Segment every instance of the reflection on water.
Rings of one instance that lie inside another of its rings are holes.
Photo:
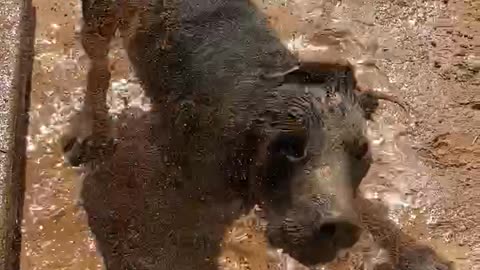
[[[115,177],[115,183],[109,183],[109,170],[98,171],[86,178],[84,172],[70,168],[64,164],[58,139],[68,120],[82,104],[87,60],[76,38],[81,12],[77,1],[58,1],[36,0],[38,21],[33,83],[31,122],[29,133],[26,198],[22,228],[23,236],[22,269],[104,269],[92,231],[99,237],[124,233],[123,240],[106,252],[111,257],[112,269],[160,269],[153,258],[157,256],[184,261],[185,269],[202,256],[205,263],[189,269],[209,269],[215,260],[223,269],[304,269],[292,259],[275,250],[268,249],[262,232],[264,227],[260,209],[255,209],[248,215],[235,221],[225,233],[218,231],[211,216],[203,216],[204,227],[191,227],[190,212],[159,216],[152,212],[161,209],[160,201],[148,201],[149,196],[160,196],[160,193],[134,193],[137,175],[151,179],[150,184],[155,185],[155,176],[151,163],[156,150],[141,139],[146,137],[147,123],[140,127],[132,134],[132,125],[149,122],[143,111],[148,111],[149,105],[131,72],[119,39],[114,42],[113,59],[111,66],[113,72],[109,102],[112,114],[116,114],[119,125],[117,135],[123,138],[124,156],[114,157],[122,162],[132,162],[132,151],[140,152],[143,157],[126,173]],[[451,242],[447,234],[443,240],[430,238],[429,226],[442,214],[442,194],[439,185],[431,181],[427,167],[423,167],[403,134],[410,124],[401,111],[390,107],[378,120],[369,126],[376,162],[361,188],[363,196],[358,205],[364,216],[365,226],[371,233],[365,233],[351,252],[343,254],[337,261],[319,269],[386,269],[395,260],[405,269],[444,269],[439,258],[428,249],[422,249],[421,244],[428,244],[449,260],[455,261],[459,267],[464,263],[466,250]],[[393,91],[389,81],[374,65],[378,46],[372,26],[374,13],[355,1],[313,1],[303,0],[272,2],[257,0],[258,6],[268,14],[271,24],[292,51],[315,50],[318,57],[330,62],[344,57],[356,64],[357,76],[364,87]],[[178,220],[180,215],[186,229],[182,232],[190,239],[207,238],[194,244],[221,241],[219,258],[208,258],[208,251],[173,254],[167,240],[172,234],[166,220]],[[142,243],[154,240],[158,242],[153,247],[165,246],[165,250],[152,250]],[[201,212],[205,206],[192,204],[181,208]],[[175,201],[173,194],[162,194],[163,200]],[[87,208],[96,209],[88,218],[81,203]],[[153,236],[140,230],[158,230],[159,234]],[[94,174],[104,175],[102,183]],[[146,234],[156,239],[144,239]],[[126,105],[134,109],[124,111]],[[229,205],[232,209],[237,210],[238,206]]]

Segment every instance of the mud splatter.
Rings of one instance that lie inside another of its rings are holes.
[[[415,110],[409,117],[395,106],[384,105],[368,128],[376,161],[361,189],[364,201],[358,204],[363,208],[366,233],[352,251],[346,252],[335,262],[320,269],[387,269],[396,263],[402,270],[441,269],[451,260],[456,269],[480,269],[480,235],[475,229],[480,219],[479,154],[480,114],[476,105],[480,99],[478,68],[479,10],[478,1],[326,1],[297,0],[293,1],[258,1],[258,6],[268,14],[272,25],[291,50],[309,49],[318,51],[317,58],[329,61],[347,59],[357,66],[357,76],[364,87],[394,93],[410,103]],[[78,40],[79,21],[81,14],[78,1],[56,1],[36,0],[38,23],[29,134],[26,199],[22,227],[23,236],[22,269],[105,269],[79,198],[83,173],[64,164],[58,139],[68,120],[81,107],[87,62]],[[289,257],[268,248],[262,234],[263,226],[257,210],[235,222],[225,234],[222,254],[217,260],[224,269],[305,269]],[[111,114],[120,114],[126,106],[149,110],[149,105],[131,72],[119,39],[113,45],[111,70],[113,74],[108,100]],[[149,257],[141,262],[145,269],[151,269]],[[422,261],[413,255],[423,254]]]

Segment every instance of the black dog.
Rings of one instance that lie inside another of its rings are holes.
[[[366,121],[377,106],[379,96],[370,92],[362,93],[357,90],[351,67],[305,63],[294,57],[270,31],[262,14],[247,0],[136,0],[83,0],[83,17],[82,44],[91,61],[85,103],[81,119],[89,130],[89,137],[72,139],[65,149],[71,154],[70,161],[75,165],[97,158],[105,158],[111,145],[106,99],[110,76],[108,61],[109,44],[118,28],[121,32],[129,58],[147,94],[152,100],[154,114],[158,115],[160,124],[153,128],[154,137],[163,137],[162,148],[172,167],[178,168],[183,185],[198,187],[198,190],[234,190],[247,205],[259,204],[266,213],[268,238],[272,246],[280,248],[304,264],[311,265],[333,260],[338,250],[351,247],[359,238],[360,230],[357,215],[352,202],[360,182],[369,170],[371,158],[365,132]],[[225,200],[224,194],[215,194],[214,198]]]

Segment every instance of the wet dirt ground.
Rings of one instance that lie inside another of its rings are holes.
[[[453,269],[480,269],[480,137],[480,1],[405,1],[401,0],[325,1],[296,0],[292,1],[258,1],[258,6],[268,14],[273,27],[292,50],[308,49],[315,50],[320,58],[347,58],[356,63],[358,80],[365,86],[397,95],[410,104],[412,110],[408,115],[392,103],[383,103],[369,129],[376,163],[361,186],[362,196],[358,203],[364,218],[364,225],[369,231],[352,251],[323,269],[387,269],[388,265],[396,264],[398,270],[443,270],[446,261],[451,261]],[[59,138],[68,121],[81,106],[88,62],[78,41],[79,20],[81,15],[79,1],[59,1],[33,0],[37,10],[37,32],[29,133],[26,196],[22,225],[23,239],[20,269],[104,269],[106,263],[114,269],[164,269],[154,261],[157,255],[180,260],[182,256],[153,251],[138,255],[134,243],[145,240],[137,228],[127,241],[131,246],[118,248],[126,259],[116,265],[101,257],[85,209],[97,209],[99,218],[110,210],[105,202],[118,208],[119,218],[127,221],[117,231],[136,224],[135,213],[143,209],[141,194],[129,194],[130,189],[117,185],[136,186],[128,180],[148,171],[148,156],[125,175],[99,179],[85,177],[85,171],[64,165]],[[254,213],[237,220],[225,234],[214,237],[223,238],[219,258],[202,258],[206,261],[215,259],[226,269],[304,269],[291,259],[267,248],[262,235],[262,223]],[[125,125],[118,128],[117,135],[125,139],[123,147],[128,154],[118,156],[117,162],[131,162],[131,151],[142,152],[146,131],[131,132],[131,127],[146,117],[142,111],[149,107],[130,69],[120,41],[116,40],[113,45],[111,69],[113,73],[109,98],[112,113]],[[185,264],[191,263],[191,269],[208,269],[208,263],[198,262],[203,253],[197,252]],[[206,233],[211,232],[215,222],[206,222]],[[140,108],[124,111],[125,99],[131,108]],[[107,198],[88,202],[88,197]],[[108,185],[113,179],[117,186]],[[185,217],[183,223],[193,222]],[[133,252],[125,253],[129,247]]]

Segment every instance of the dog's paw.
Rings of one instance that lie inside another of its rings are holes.
[[[115,143],[111,128],[112,124],[110,119],[103,121],[104,124],[102,129],[95,128],[95,124],[92,117],[85,113],[80,112],[71,119],[69,124],[60,139],[60,143],[62,148],[65,160],[72,166],[79,166],[95,159],[99,160],[113,151]]]
[[[110,137],[104,137],[106,136],[99,137],[93,135],[82,140],[80,140],[77,138],[73,137],[69,139],[64,139],[63,145],[63,149],[64,155],[66,162],[72,166],[77,167],[82,165],[93,161],[104,160],[106,159],[114,153],[116,144],[116,140]]]

